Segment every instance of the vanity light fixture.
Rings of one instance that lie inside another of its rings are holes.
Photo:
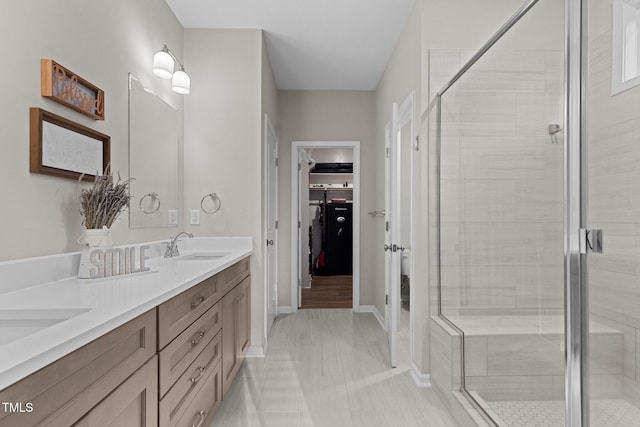
[[[164,79],[172,79],[172,90],[177,93],[185,95],[190,93],[190,78],[184,69],[183,65],[166,45],[163,45],[163,48],[154,54],[153,69],[153,73],[158,77]],[[179,69],[174,72],[175,63],[178,63]]]

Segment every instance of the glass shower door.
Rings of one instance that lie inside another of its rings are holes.
[[[588,228],[603,230],[603,253],[588,255],[589,330],[590,412],[591,426],[640,426],[640,155],[640,86],[633,86],[634,72],[637,76],[640,53],[640,2],[631,0],[583,0],[588,7],[586,81],[587,107],[586,112],[587,188],[586,207]],[[619,91],[622,84],[627,90]]]
[[[462,334],[461,390],[498,425],[565,426],[564,238],[565,234],[564,153],[563,137],[564,119],[564,3],[550,0],[541,0],[469,67],[464,67],[470,52],[459,49],[432,51],[430,61],[433,88],[446,87],[439,92],[439,207],[440,307],[442,315]],[[462,71],[450,85],[443,76],[451,76],[461,67]]]

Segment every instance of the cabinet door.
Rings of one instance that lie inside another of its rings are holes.
[[[241,359],[248,349],[250,342],[250,277],[247,277],[238,287],[238,295],[237,302],[238,300],[237,317],[238,315],[237,324],[237,335],[238,355]]]
[[[6,389],[0,392],[0,402],[31,402],[34,409],[31,413],[12,413],[0,411],[0,427],[50,426],[54,427],[71,425],[80,419],[148,361],[155,354],[156,340],[156,310],[153,309],[63,357]]]
[[[237,308],[238,286],[223,297],[222,302],[222,372],[223,398],[230,386],[233,379],[238,361],[237,352],[238,347],[236,329],[237,331]]]
[[[157,410],[158,403],[157,398],[158,391],[157,386],[157,356],[154,356],[144,365],[103,400],[74,425],[78,427],[154,427],[158,425]]]

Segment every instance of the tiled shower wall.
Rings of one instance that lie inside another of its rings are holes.
[[[519,51],[493,50],[486,55],[442,97],[442,175],[441,216],[443,313],[451,315],[463,314],[530,314],[563,312],[563,155],[562,134],[555,140],[548,134],[549,124],[563,125],[563,57],[560,51]],[[460,69],[471,53],[463,50],[431,50],[430,55],[430,92],[432,96]]]
[[[588,227],[593,228],[602,228],[604,232],[604,253],[589,257],[589,297],[591,318],[621,331],[624,335],[624,356],[623,371],[620,379],[627,396],[638,402],[640,397],[636,381],[640,379],[640,86],[615,95],[611,94],[612,44],[612,1],[592,0],[590,4],[588,96]]]

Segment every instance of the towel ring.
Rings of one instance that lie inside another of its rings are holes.
[[[141,211],[145,214],[151,214],[156,213],[159,209],[161,204],[160,199],[157,193],[153,192],[154,193],[148,193],[141,198],[139,202],[139,207]],[[149,210],[145,210],[143,207],[143,202],[147,197],[151,197],[152,200],[156,200],[157,202],[154,209]]]
[[[201,209],[204,213],[209,214],[214,214],[218,212],[221,208],[222,204],[221,200],[217,195],[216,193],[209,193],[202,198],[201,203]],[[217,204],[217,208],[211,211],[207,210],[204,206],[204,203],[207,198],[211,198],[211,199],[215,206],[215,204]]]

